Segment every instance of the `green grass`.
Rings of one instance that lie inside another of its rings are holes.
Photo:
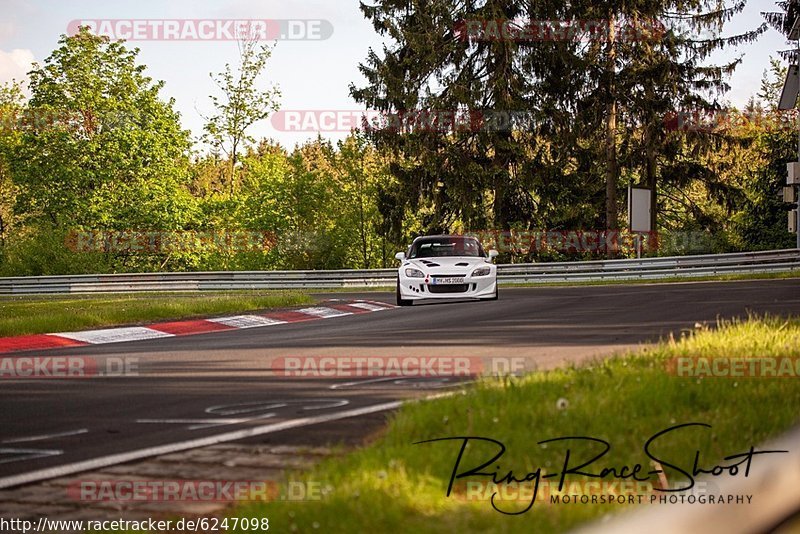
[[[130,294],[91,296],[0,297],[0,336],[76,331],[81,329],[208,316],[308,304],[314,302],[313,298],[302,292],[265,291],[261,292],[154,294]]]
[[[611,442],[611,451],[591,469],[594,473],[605,467],[642,464],[646,471],[652,469],[642,448],[649,436],[677,424],[696,422],[711,424],[713,429],[691,428],[662,437],[653,449],[661,459],[691,471],[695,450],[700,451],[701,465],[712,467],[727,455],[741,453],[790,428],[797,421],[800,402],[800,379],[712,378],[699,379],[674,376],[668,370],[668,360],[682,356],[731,357],[800,356],[800,321],[766,317],[720,324],[717,330],[699,330],[686,337],[584,366],[535,373],[519,378],[485,379],[469,389],[448,397],[408,404],[394,415],[386,431],[371,445],[345,456],[321,463],[309,472],[290,474],[290,479],[315,483],[331,488],[322,500],[311,502],[281,501],[241,505],[230,514],[239,517],[268,517],[275,531],[346,533],[353,532],[563,532],[589,520],[647,505],[554,504],[538,500],[527,513],[517,516],[500,515],[484,498],[466,499],[462,485],[449,498],[444,495],[461,442],[444,442],[413,445],[417,441],[452,436],[487,436],[503,442],[508,450],[498,462],[502,469],[513,469],[519,478],[539,467],[554,473],[563,465],[565,445],[539,446],[538,441],[563,436],[592,436]],[[494,448],[480,442],[467,448],[461,467],[476,466],[493,455]],[[598,446],[571,442],[572,458],[587,458]],[[666,474],[671,485],[687,480],[675,470],[666,467]],[[505,502],[499,506],[507,511],[524,509],[526,502]],[[567,476],[568,483],[582,480],[576,475]],[[753,469],[757,469],[758,457],[753,459]],[[487,481],[474,476],[470,481]]]

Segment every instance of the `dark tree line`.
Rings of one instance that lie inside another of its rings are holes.
[[[554,2],[443,0],[387,0],[360,4],[364,14],[388,41],[381,51],[371,51],[360,67],[368,85],[351,87],[353,98],[371,108],[399,114],[413,110],[452,110],[527,114],[524,128],[445,132],[432,128],[398,134],[394,130],[374,129],[371,137],[378,146],[399,156],[405,163],[392,166],[392,173],[401,184],[394,201],[417,211],[422,205],[430,212],[423,225],[426,231],[450,230],[457,221],[471,227],[512,227],[619,228],[621,194],[628,182],[652,188],[652,227],[656,229],[658,213],[664,210],[666,201],[657,197],[699,180],[720,196],[729,193],[702,157],[720,148],[724,135],[669,131],[666,120],[672,112],[722,109],[720,99],[728,88],[726,81],[741,59],[720,65],[708,64],[712,52],[753,42],[767,27],[762,24],[740,35],[724,35],[725,24],[745,7],[742,0],[726,6],[714,1]],[[573,33],[571,38],[552,30],[556,20]]]
[[[0,88],[0,275],[23,275],[166,270],[348,268],[392,267],[394,254],[420,233],[498,230],[601,230],[624,226],[626,185],[650,186],[654,204],[653,223],[661,235],[684,232],[711,237],[700,242],[663,241],[658,254],[776,248],[792,245],[779,192],[787,159],[792,159],[795,130],[752,118],[771,113],[784,73],[776,59],[747,109],[735,110],[723,103],[729,77],[741,57],[721,66],[708,63],[712,52],[751,43],[766,27],[758,25],[742,35],[725,35],[725,24],[745,3],[719,7],[717,2],[644,0],[634,3],[419,0],[384,0],[361,8],[388,44],[360,64],[367,84],[350,86],[354,100],[387,116],[335,144],[320,138],[289,150],[270,140],[251,138],[248,128],[279,107],[279,90],[264,80],[271,49],[243,42],[239,63],[214,76],[219,89],[204,131],[205,150],[192,149],[191,133],[183,130],[173,102],[161,97],[162,82],[151,80],[136,50],[85,31],[61,38],[58,48],[29,74],[29,100],[14,84]],[[136,233],[189,239],[180,246],[134,247],[109,239],[77,251],[74,243],[95,235],[129,238]],[[599,251],[531,250],[503,255],[502,261],[536,261],[595,257]],[[767,21],[782,29],[791,24],[792,2],[780,13],[767,15]],[[229,237],[265,236],[260,248],[231,246]]]

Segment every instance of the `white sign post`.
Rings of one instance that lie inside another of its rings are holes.
[[[642,245],[640,232],[651,232],[651,212],[652,208],[651,203],[651,190],[648,188],[640,188],[629,185],[628,194],[628,223],[629,229],[632,233],[636,233],[635,237],[637,258],[641,258],[641,251]]]

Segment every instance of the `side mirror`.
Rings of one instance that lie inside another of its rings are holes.
[[[488,253],[489,258],[492,259],[498,256],[499,254],[497,250],[491,249],[490,249]]]
[[[404,252],[398,252],[397,254],[396,252],[395,258],[400,261],[404,261],[406,257],[406,256]]]

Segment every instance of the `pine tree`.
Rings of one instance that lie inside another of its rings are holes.
[[[370,108],[390,113],[414,110],[514,111],[528,119],[512,128],[454,132],[371,130],[372,140],[404,157],[392,170],[403,186],[396,199],[428,214],[421,225],[424,230],[443,230],[461,220],[467,225],[492,224],[501,228],[538,225],[603,225],[611,230],[618,226],[618,197],[622,178],[650,186],[655,209],[657,190],[699,179],[713,183],[713,172],[703,168],[700,155],[715,148],[724,138],[717,132],[670,132],[665,119],[677,111],[722,109],[721,97],[728,88],[726,80],[740,62],[740,57],[720,66],[707,63],[712,52],[750,42],[766,29],[764,25],[738,35],[722,36],[724,25],[745,6],[741,0],[729,6],[716,0],[649,0],[632,4],[624,1],[528,2],[517,0],[377,0],[374,5],[360,4],[364,14],[388,41],[380,55],[371,49],[360,69],[368,81],[365,87],[350,86],[354,99]],[[510,29],[521,32],[508,38]],[[536,21],[563,21],[556,24]]]
[[[503,39],[471,40],[465,32],[464,21],[516,19],[525,13],[523,3],[494,0],[483,2],[448,0],[426,0],[415,2],[400,0],[382,0],[372,7],[361,3],[361,8],[378,33],[393,41],[384,47],[382,57],[370,49],[366,62],[359,67],[369,84],[362,88],[350,87],[354,99],[372,109],[399,116],[402,127],[429,111],[439,118],[450,112],[471,112],[484,126],[453,131],[434,119],[434,124],[402,132],[389,128],[371,130],[371,137],[378,144],[406,157],[406,165],[395,165],[393,171],[404,185],[404,193],[414,209],[422,209],[429,202],[429,211],[422,223],[425,231],[445,231],[460,217],[468,224],[483,225],[491,221],[498,227],[507,228],[511,222],[530,215],[518,174],[525,157],[524,150],[508,124],[487,124],[492,121],[511,117],[515,111],[529,111],[532,92],[529,72],[525,65],[524,45]],[[481,114],[490,109],[492,116]]]

